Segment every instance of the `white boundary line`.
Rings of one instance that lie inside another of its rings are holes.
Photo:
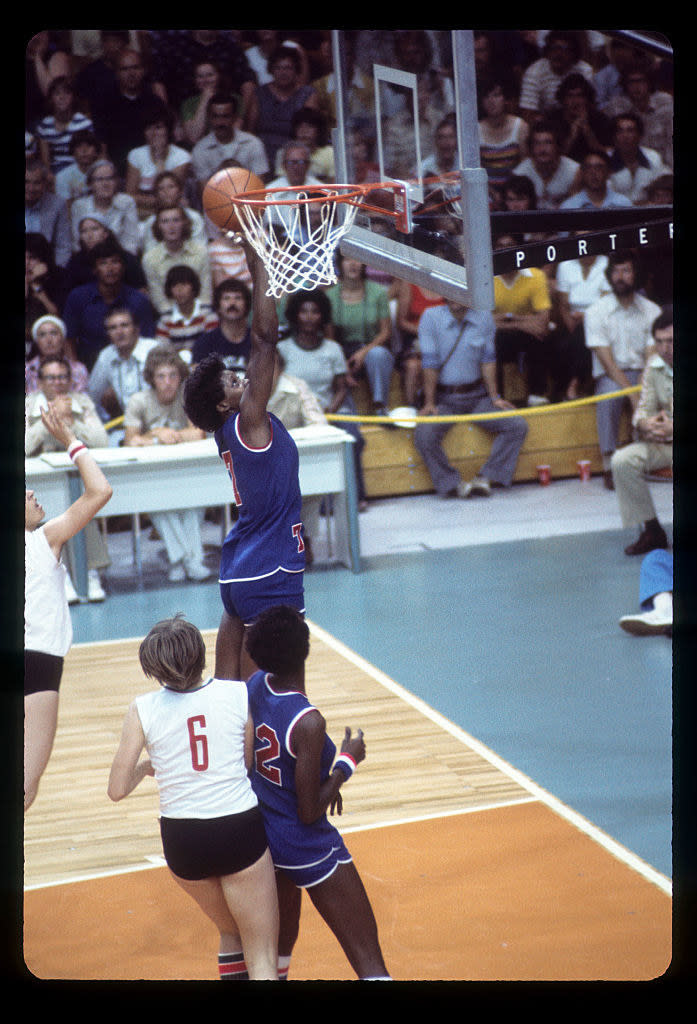
[[[311,632],[342,656],[386,688],[482,757],[556,813],[595,841],[614,857],[626,864],[672,897],[672,881],[652,867],[579,814],[571,809],[509,764],[476,739],[446,718],[419,698],[412,694],[340,641],[308,619]]]
[[[310,631],[335,651],[392,693],[486,760],[530,794],[530,801],[539,800],[565,820],[592,839],[614,857],[628,866],[672,898],[672,884],[671,880],[544,789],[418,697],[408,691],[351,649],[312,621],[308,620]],[[488,809],[526,801],[513,801],[481,807],[450,811],[447,815],[437,814],[349,828],[345,832],[368,830]],[[121,871],[114,871],[28,887],[24,891],[56,885],[104,877],[115,874],[144,870],[165,864],[158,858],[152,857],[150,865],[132,866]],[[138,638],[121,638],[117,640],[90,642],[73,646],[84,647],[125,642]],[[205,630],[204,635],[215,630]]]

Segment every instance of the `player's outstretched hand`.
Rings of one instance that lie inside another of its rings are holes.
[[[43,424],[46,428],[58,442],[64,445],[66,449],[77,439],[71,426],[63,419],[59,413],[59,407],[54,403],[49,403],[47,408],[41,409],[41,416]]]
[[[346,726],[344,739],[341,746],[341,752],[349,754],[357,764],[364,760],[366,756],[366,748],[363,731],[358,729],[356,737],[352,739],[352,730]]]

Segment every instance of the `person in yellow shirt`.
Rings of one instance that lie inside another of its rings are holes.
[[[547,276],[539,268],[527,268],[494,276],[494,319],[496,327],[495,339],[498,389],[503,394],[503,364],[512,362],[519,363],[522,357],[527,372],[528,406],[546,404],[552,358],[552,344],[550,338],[550,321],[551,299]],[[494,249],[509,248],[521,243],[522,239],[514,235],[501,235],[494,240]]]

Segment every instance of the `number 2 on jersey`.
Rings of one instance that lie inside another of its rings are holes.
[[[257,739],[267,745],[255,750],[255,757],[256,769],[259,774],[274,784],[281,786],[281,773],[279,767],[271,764],[280,754],[280,744],[276,732],[265,723],[261,723],[255,730]]]

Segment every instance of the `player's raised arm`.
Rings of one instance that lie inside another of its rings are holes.
[[[255,446],[265,445],[270,437],[267,404],[273,390],[273,383],[276,347],[278,340],[278,320],[275,300],[267,295],[268,277],[263,262],[250,244],[245,242],[244,246],[252,279],[252,305],[251,350],[247,368],[247,384],[240,403],[240,431],[247,441]]]

